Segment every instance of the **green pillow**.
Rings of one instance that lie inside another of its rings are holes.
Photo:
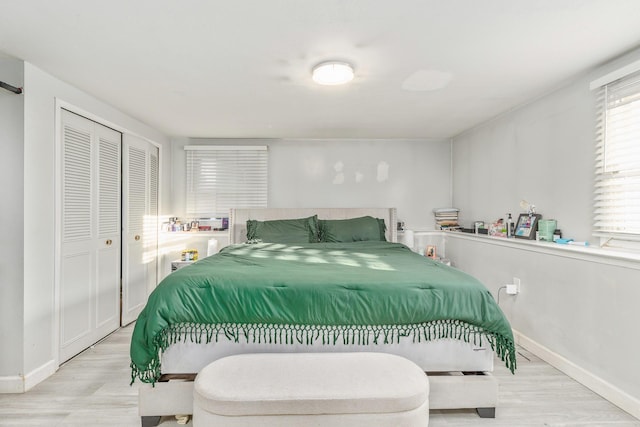
[[[386,227],[384,220],[368,216],[341,220],[318,220],[319,235],[321,242],[343,242],[366,241],[386,241],[385,235]]]
[[[314,243],[318,242],[318,233],[317,214],[307,218],[275,220],[264,221],[250,220],[247,221],[247,240],[259,239],[266,243]]]

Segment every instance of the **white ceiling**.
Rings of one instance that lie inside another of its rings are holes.
[[[171,136],[200,137],[327,138],[448,138],[555,88],[581,72],[640,46],[640,0],[132,0],[0,0],[0,52],[23,59]],[[313,65],[333,58],[354,64],[356,77],[351,85],[340,87],[322,87],[314,84],[309,75]]]

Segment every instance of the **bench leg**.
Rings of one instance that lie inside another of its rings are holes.
[[[482,408],[476,408],[476,410],[480,418],[495,418],[495,407],[486,407]]]
[[[153,427],[158,426],[161,418],[161,416],[142,416],[141,419],[141,426],[144,427]]]

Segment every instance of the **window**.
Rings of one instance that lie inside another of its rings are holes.
[[[242,208],[267,207],[267,146],[185,146],[186,156],[186,178],[187,184],[186,205],[186,214],[188,218],[228,217],[230,208]]]
[[[594,234],[605,239],[640,240],[640,72],[636,72],[601,86],[598,93],[595,195]]]

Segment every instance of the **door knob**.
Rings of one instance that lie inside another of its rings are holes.
[[[112,240],[111,239],[107,239],[105,243],[106,243],[107,246],[110,246],[112,244]]]
[[[134,239],[137,241],[139,241],[141,237],[140,235],[135,235]]]

